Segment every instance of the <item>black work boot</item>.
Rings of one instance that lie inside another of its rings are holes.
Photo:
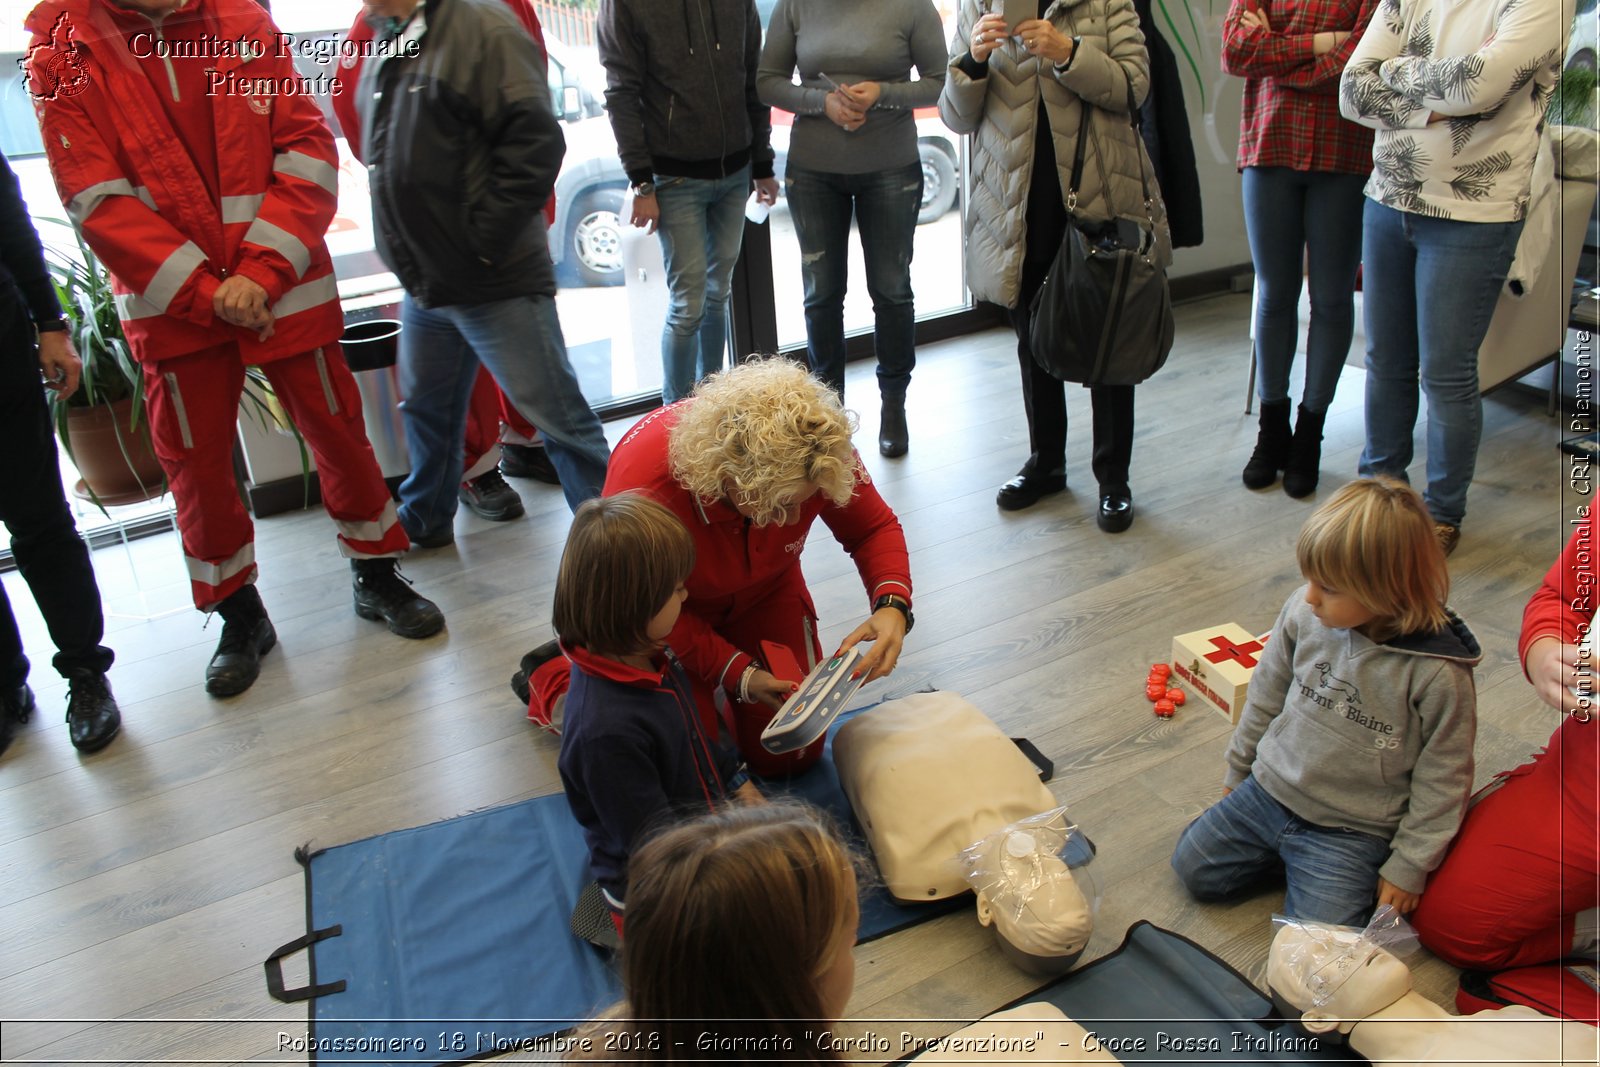
[[[444,616],[435,604],[415,592],[410,582],[398,573],[396,559],[390,557],[352,559],[355,612],[362,618],[385,621],[391,632],[406,638],[426,638],[438,632],[445,626]]]
[[[4,752],[13,739],[16,726],[29,721],[36,706],[34,695],[30,687],[24,684],[13,690],[6,691],[0,698],[0,753]]]
[[[95,753],[110,743],[120,731],[121,715],[105,674],[88,669],[70,671],[68,678],[69,690],[66,715],[71,742],[81,753]]]
[[[1303,498],[1315,491],[1319,480],[1320,450],[1323,434],[1326,412],[1310,412],[1302,404],[1298,409],[1295,427],[1283,476],[1283,489],[1290,497]]]
[[[214,608],[224,620],[224,627],[215,652],[206,670],[206,690],[214,696],[232,696],[247,690],[258,677],[260,658],[276,644],[276,633],[254,584],[241,587]]]
[[[894,398],[885,396],[882,401],[879,443],[880,455],[889,458],[896,458],[905,455],[908,449],[908,431],[904,401],[904,397]]]
[[[510,684],[514,693],[525,708],[531,700],[530,680],[533,673],[546,662],[563,655],[558,639],[553,639],[538,646],[523,656],[520,662],[518,671],[513,674]]]
[[[1260,403],[1258,438],[1254,449],[1242,472],[1242,483],[1249,489],[1261,489],[1272,485],[1288,462],[1291,441],[1290,400]]]
[[[560,485],[560,478],[544,447],[531,445],[501,444],[500,470],[505,476],[528,478],[552,485]]]

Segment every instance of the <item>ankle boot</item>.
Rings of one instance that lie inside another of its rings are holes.
[[[1258,438],[1255,447],[1242,472],[1242,483],[1249,489],[1261,489],[1270,486],[1287,464],[1291,442],[1290,401],[1260,402]]]
[[[1291,497],[1302,498],[1314,492],[1319,481],[1320,451],[1326,412],[1310,412],[1303,405],[1298,408],[1297,417],[1283,478],[1283,490]]]
[[[896,399],[885,397],[882,401],[879,444],[880,454],[891,459],[902,456],[908,451],[908,431],[903,397]]]
[[[254,584],[248,584],[241,587],[218,605],[214,611],[224,619],[223,630],[215,652],[206,670],[206,688],[213,696],[234,696],[248,689],[258,677],[260,658],[276,644],[276,633]]]
[[[352,559],[355,614],[363,618],[385,622],[392,633],[408,638],[424,638],[439,632],[445,625],[444,617],[436,604],[416,593],[408,580],[398,573],[396,560],[390,557]]]

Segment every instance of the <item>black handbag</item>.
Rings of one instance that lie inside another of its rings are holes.
[[[1035,361],[1056,379],[1088,385],[1135,385],[1147,379],[1164,365],[1173,343],[1174,327],[1167,273],[1153,259],[1157,232],[1149,180],[1140,151],[1140,175],[1147,221],[1084,219],[1075,213],[1084,164],[1086,135],[1093,118],[1092,105],[1084,103],[1066,201],[1068,224],[1062,245],[1030,307],[1029,343]],[[1140,144],[1139,114],[1129,91],[1130,115],[1136,145]]]

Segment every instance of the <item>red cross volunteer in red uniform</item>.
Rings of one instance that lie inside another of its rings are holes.
[[[220,696],[248,689],[277,636],[254,587],[256,572],[252,525],[233,482],[232,446],[245,366],[259,364],[315,456],[325,506],[337,525],[340,551],[353,561],[356,612],[410,638],[441,630],[444,616],[397,575],[394,560],[410,546],[365,436],[358,391],[337,345],[343,322],[331,262],[323,238],[336,208],[337,159],[334,141],[266,12],[249,0],[48,0],[31,13],[28,71],[50,164],[62,201],[88,243],[112,274],[118,310],[132,353],[142,366],[153,440],[174,495],[195,604],[225,618],[223,635],[207,671],[207,690]]]

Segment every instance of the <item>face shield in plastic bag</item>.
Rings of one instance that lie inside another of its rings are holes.
[[[962,851],[959,858],[966,881],[976,893],[979,922],[994,929],[1004,954],[1024,971],[1048,977],[1064,973],[1078,960],[1092,935],[1094,915],[1099,903],[1099,888],[1090,870],[1095,852],[1087,837],[1069,820],[1063,807],[1009,824]]]

